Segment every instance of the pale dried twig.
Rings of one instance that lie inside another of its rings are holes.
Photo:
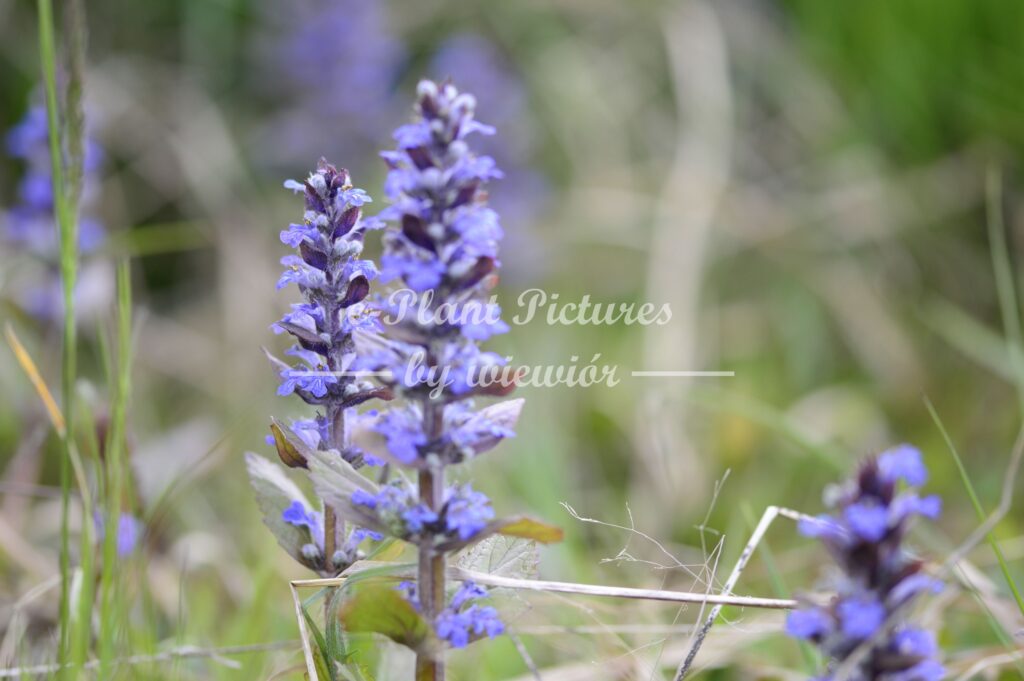
[[[448,574],[450,578],[465,581],[473,581],[481,585],[513,589],[605,597],[684,603],[698,603],[722,606],[726,605],[770,609],[791,609],[797,607],[797,601],[790,599],[735,596],[724,594],[714,594],[609,586],[553,581],[510,578],[453,567],[449,567]],[[322,587],[342,586],[350,575],[340,577],[323,579],[295,580],[289,583],[294,587]],[[392,576],[399,577],[403,574],[398,571]]]
[[[722,595],[717,597],[709,597],[705,602],[714,604],[713,598],[725,598],[731,592],[747,564],[753,552],[776,517],[781,516],[797,520],[808,517],[798,512],[770,505],[765,511],[722,589]],[[676,681],[685,678],[703,642],[718,616],[723,604],[729,604],[723,602],[715,605],[698,634],[694,643],[684,660],[679,667],[675,676]]]

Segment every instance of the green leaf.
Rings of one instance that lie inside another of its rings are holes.
[[[326,618],[325,627],[325,637],[329,659],[336,661],[342,661],[347,659],[348,655],[340,629],[340,624],[337,616],[340,593],[334,589],[328,589],[325,595],[327,601],[325,605]]]
[[[335,451],[311,451],[308,460],[310,477],[317,495],[333,508],[340,518],[362,527],[380,532],[387,532],[387,528],[380,524],[376,516],[366,508],[352,503],[352,495],[357,489],[375,495],[378,489],[375,483],[360,474]]]
[[[288,478],[283,468],[268,460],[250,452],[246,454],[246,464],[251,484],[254,490],[257,502],[263,515],[263,521],[274,535],[281,547],[299,561],[305,563],[301,553],[301,547],[313,541],[307,528],[293,526],[282,519],[282,512],[295,501],[299,501],[308,508],[312,508],[302,492],[295,483]]]
[[[340,608],[339,617],[346,630],[353,633],[367,633],[371,632],[381,634],[400,644],[415,650],[419,650],[428,637],[429,629],[426,621],[392,584],[376,582],[363,586]]]
[[[563,538],[563,531],[558,527],[524,516],[515,516],[499,519],[491,522],[479,533],[468,540],[463,540],[456,538],[443,542],[436,547],[440,550],[450,552],[458,551],[467,546],[479,543],[496,534],[533,540],[546,544],[560,542]]]
[[[323,635],[313,619],[305,608],[302,608],[302,614],[314,640],[315,646],[313,650],[314,665],[316,670],[317,675],[321,681],[338,681],[333,666],[329,661],[330,657],[327,649],[327,645]]]
[[[503,520],[498,522],[497,533],[502,535],[535,540],[545,544],[556,543],[562,541],[564,534],[561,528],[526,517],[516,517]]]
[[[487,538],[468,548],[457,557],[456,566],[466,570],[499,576],[523,579],[533,579],[538,576],[539,554],[536,541],[517,537],[511,537],[498,534]]]

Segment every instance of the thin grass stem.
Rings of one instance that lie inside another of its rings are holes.
[[[988,516],[982,505],[957,449],[930,399],[925,397],[925,404],[932,418],[953,458],[961,480],[977,516],[980,522],[984,522]],[[996,557],[1004,580],[1009,588],[1020,611],[1024,615],[1024,599],[1014,579],[1004,555],[994,535],[990,532],[984,536]]]
[[[103,547],[103,566],[100,589],[100,628],[99,645],[100,677],[105,679],[112,670],[119,619],[115,586],[118,558],[118,538],[124,491],[124,471],[127,464],[125,460],[126,413],[131,383],[131,304],[130,271],[128,261],[120,261],[117,272],[117,313],[115,357],[111,364],[117,370],[111,384],[115,386],[110,426],[104,452],[105,474],[106,481],[105,532]]]
[[[59,622],[58,659],[60,666],[59,678],[67,678],[70,634],[70,548],[69,519],[71,476],[71,443],[75,430],[73,426],[76,367],[76,338],[74,292],[77,274],[77,228],[76,217],[64,179],[64,174],[59,105],[57,96],[56,49],[52,0],[37,0],[40,57],[45,96],[51,167],[51,183],[60,248],[60,264],[64,310],[64,322],[62,348],[62,392],[67,436],[63,440],[64,451],[60,461],[61,508],[60,571],[62,584],[59,608]]]

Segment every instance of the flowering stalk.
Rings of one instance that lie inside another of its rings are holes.
[[[790,613],[785,627],[790,636],[814,642],[828,658],[828,671],[819,680],[828,681],[840,667],[852,665],[849,681],[937,681],[944,677],[944,669],[935,658],[938,649],[931,633],[908,625],[900,616],[907,606],[922,593],[940,591],[943,583],[923,572],[924,563],[910,554],[903,543],[909,524],[915,516],[937,518],[942,504],[937,496],[920,497],[914,489],[926,483],[927,472],[918,449],[903,444],[865,462],[855,478],[831,494],[838,513],[800,522],[801,533],[821,540],[841,570],[834,586],[836,595],[827,606],[808,605]],[[870,648],[858,661],[853,656],[865,646]],[[902,482],[908,489],[899,491]]]
[[[403,586],[410,602],[432,627],[436,645],[417,648],[417,679],[435,681],[444,678],[443,644],[460,647],[482,636],[497,636],[504,629],[494,609],[471,603],[487,594],[469,582],[446,599],[446,555],[509,525],[509,521],[496,521],[489,499],[467,485],[447,485],[446,467],[465,461],[510,437],[523,401],[515,400],[476,410],[472,398],[479,395],[504,395],[512,388],[511,382],[484,381],[504,360],[479,348],[479,342],[508,330],[497,305],[486,299],[496,280],[498,241],[503,237],[496,213],[487,206],[486,182],[502,176],[491,157],[474,155],[465,139],[474,132],[493,134],[493,129],[474,120],[475,99],[449,84],[419,83],[414,121],[396,130],[397,149],[382,154],[390,168],[384,189],[392,205],[380,215],[391,223],[383,238],[382,281],[400,280],[406,287],[378,302],[386,338],[356,337],[362,341],[358,366],[385,375],[384,382],[405,400],[373,421],[359,438],[401,467],[413,469],[417,486],[400,476],[374,493],[357,489],[351,500],[363,523],[415,544],[419,553],[418,583]]]
[[[369,292],[369,282],[378,274],[372,261],[360,259],[365,231],[380,224],[375,221],[361,220],[361,207],[371,199],[363,190],[352,187],[347,170],[339,170],[323,160],[305,182],[287,181],[284,186],[305,196],[304,220],[281,232],[281,241],[297,250],[280,261],[286,267],[278,282],[278,290],[292,283],[298,286],[304,301],[292,305],[292,310],[272,326],[276,333],[289,333],[297,343],[286,352],[300,361],[294,366],[271,357],[280,371],[279,395],[297,394],[303,401],[323,409],[311,419],[293,421],[290,427],[274,420],[270,440],[275,445],[283,462],[290,467],[306,468],[310,452],[317,450],[333,453],[355,467],[376,462],[351,445],[346,425],[353,407],[375,397],[386,397],[387,391],[355,377],[350,369],[355,355],[353,332],[359,328],[371,329],[375,325],[363,302]],[[300,495],[290,494],[290,502],[277,519],[302,532],[305,540],[296,548],[293,541],[278,537],[297,560],[324,576],[332,576],[358,559],[358,544],[371,535],[354,527],[347,534],[343,525],[337,524],[335,510],[325,503],[322,513],[309,508]]]

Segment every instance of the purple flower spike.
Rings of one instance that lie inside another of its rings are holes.
[[[810,606],[790,613],[785,628],[790,636],[815,642],[829,661],[825,680],[865,641],[873,641],[870,651],[858,664],[850,678],[856,681],[936,681],[944,675],[943,667],[933,658],[939,653],[930,633],[908,627],[902,619],[903,608],[918,596],[942,589],[942,583],[922,572],[923,564],[902,545],[909,524],[915,516],[936,518],[942,504],[937,496],[920,497],[915,487],[927,481],[927,472],[919,450],[903,444],[865,462],[852,481],[842,487],[835,500],[836,513],[800,521],[800,531],[806,536],[820,538],[840,567],[836,598],[826,607]],[[901,482],[910,488],[899,492]],[[887,670],[879,677],[877,669]]]
[[[435,390],[462,397],[475,392],[474,380],[494,360],[476,344],[510,328],[500,317],[500,307],[487,297],[499,266],[498,245],[503,236],[497,213],[487,206],[486,183],[501,176],[492,158],[474,153],[467,139],[473,133],[491,130],[475,121],[476,99],[452,85],[423,81],[419,85],[415,119],[394,132],[398,148],[383,154],[389,168],[385,191],[391,204],[381,215],[394,224],[384,235],[381,281],[399,280],[405,288],[400,319],[391,319],[384,332],[402,341],[389,356],[379,356],[369,368],[391,371],[394,388],[413,397]],[[403,463],[413,463],[413,442],[394,442],[394,452]],[[389,319],[396,310],[381,306]],[[448,314],[418,314],[443,310]]]
[[[323,406],[325,413],[316,417],[316,428],[304,428],[303,440],[314,449],[338,449],[351,464],[362,465],[360,452],[333,441],[331,429],[341,411],[381,394],[378,389],[351,370],[355,346],[352,334],[357,330],[372,331],[364,301],[369,293],[369,282],[377,276],[376,268],[372,262],[360,259],[365,231],[376,223],[362,220],[362,206],[370,202],[369,194],[352,186],[348,173],[322,161],[303,183],[293,180],[285,181],[285,188],[304,197],[305,209],[302,222],[290,224],[281,234],[281,241],[297,251],[280,259],[285,268],[276,286],[280,289],[296,283],[303,298],[303,302],[291,305],[291,310],[272,326],[275,333],[289,333],[297,343],[286,353],[301,360],[297,367],[278,362],[280,382],[277,392],[283,396],[295,394],[308,403]]]
[[[493,159],[473,150],[474,134],[492,134],[494,130],[475,121],[476,99],[452,85],[423,81],[418,86],[414,119],[395,131],[396,148],[381,154],[389,168],[384,190],[390,204],[379,216],[388,225],[383,237],[381,282],[396,282],[400,289],[370,300],[379,322],[379,337],[359,333],[351,369],[373,372],[402,403],[370,418],[354,438],[369,450],[385,446],[389,464],[412,468],[411,476],[400,470],[374,492],[357,491],[350,496],[351,506],[368,526],[386,528],[389,535],[416,545],[421,555],[431,554],[432,560],[419,562],[418,584],[404,583],[399,589],[433,627],[437,638],[458,649],[480,638],[497,636],[505,630],[495,608],[477,603],[487,592],[468,582],[457,590],[446,607],[435,600],[445,585],[445,555],[493,533],[495,513],[488,498],[468,485],[447,485],[446,470],[512,437],[522,401],[477,408],[472,400],[478,396],[503,396],[513,388],[490,376],[505,360],[479,348],[479,342],[509,330],[491,293],[499,270],[498,245],[503,236],[497,213],[488,206],[487,183],[502,176]],[[310,255],[321,237],[309,238],[304,230],[291,227],[281,238],[299,245],[301,261],[289,260],[287,277],[309,290],[307,267],[322,272],[325,259]],[[320,352],[310,321],[297,310],[293,323],[278,325],[297,336],[308,351]],[[348,189],[340,199],[357,208],[369,197]],[[304,183],[307,198],[311,191],[322,198],[323,192],[313,180]],[[358,268],[351,268],[350,276],[361,276]]]

